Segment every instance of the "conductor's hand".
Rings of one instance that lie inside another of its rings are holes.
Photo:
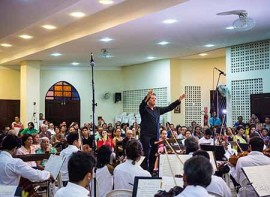
[[[145,102],[146,101],[148,101],[153,93],[154,93],[153,89],[149,89],[147,94]]]
[[[187,97],[185,96],[187,95],[183,94],[179,97],[179,101],[181,101]]]

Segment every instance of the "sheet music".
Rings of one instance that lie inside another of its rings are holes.
[[[157,193],[157,191],[161,189],[162,184],[162,180],[160,179],[139,179],[138,182],[137,193],[136,197],[153,197],[153,195]]]
[[[167,192],[174,187],[175,187],[175,183],[173,177],[163,176],[162,179],[162,183],[161,190],[166,190]],[[183,180],[183,178],[175,178],[177,186],[183,187],[184,183]]]
[[[165,176],[172,177],[176,175],[183,175],[183,165],[179,160],[177,157],[178,155],[179,157],[183,163],[186,163],[184,162],[193,156],[191,155],[180,155],[170,154],[168,155],[169,161],[168,160],[166,155],[165,154],[161,154],[159,158],[159,176],[161,177]],[[173,173],[173,174],[171,173],[170,166],[171,166]]]
[[[263,197],[264,196],[270,196],[270,181],[269,177],[270,165],[267,165],[263,166],[245,167],[242,168],[246,176],[253,187],[259,196]]]
[[[0,197],[14,197],[15,195],[15,191],[16,193],[17,186],[16,186],[0,185]]]
[[[54,178],[55,180],[58,175],[65,159],[61,156],[51,154],[49,158],[49,159],[45,165],[45,170],[50,172],[51,174]]]
[[[213,151],[207,151],[210,157],[210,162],[212,165],[214,173],[216,170],[217,172],[217,167],[216,162]]]

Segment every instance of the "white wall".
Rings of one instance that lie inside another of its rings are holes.
[[[92,122],[92,88],[91,84],[92,80],[90,70],[41,70],[41,91],[40,112],[45,113],[45,96],[50,87],[54,84],[59,81],[67,81],[76,88],[80,96],[81,100],[81,125],[85,122]],[[114,92],[123,92],[122,83],[121,70],[107,70],[101,71],[99,70],[94,72],[95,84],[96,101],[98,105],[96,109],[96,116],[102,116],[106,122],[112,122],[114,115],[122,112],[122,102],[114,103]],[[113,94],[110,99],[106,100],[102,99],[105,92],[109,92]]]

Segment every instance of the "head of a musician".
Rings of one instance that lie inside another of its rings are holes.
[[[106,165],[110,163],[110,159],[111,157],[112,151],[111,147],[106,145],[102,145],[101,147],[97,149],[97,168],[102,168]]]
[[[206,129],[204,135],[205,140],[206,139],[210,139],[212,135],[212,131],[210,129]]]
[[[198,150],[196,151],[191,155],[194,156],[199,156],[197,155],[203,156],[209,160],[210,160],[210,157],[207,151],[202,150]]]
[[[185,142],[186,154],[189,154],[194,152],[198,150],[199,148],[198,140],[197,139],[193,137],[190,137],[186,139]]]
[[[192,185],[195,186],[201,186],[205,188],[209,185],[211,181],[211,177],[213,172],[213,170],[212,166],[210,162],[206,157],[199,155],[197,155],[187,160],[184,164],[184,174],[183,178],[184,182],[184,186]]]
[[[251,151],[255,151],[262,152],[264,147],[264,142],[262,138],[258,137],[252,137],[249,142],[249,147]]]
[[[163,129],[160,133],[160,138],[165,139],[167,138],[167,131]]]
[[[151,107],[155,107],[156,103],[156,94],[154,93],[152,93],[150,98],[147,103],[148,106]]]
[[[81,142],[80,142],[78,133],[69,133],[67,137],[67,142],[69,145],[73,145],[79,148],[81,146]]]
[[[128,142],[126,146],[126,153],[127,159],[132,160],[132,164],[135,165],[136,162],[140,160],[140,158],[143,154],[142,146],[140,142],[138,140],[134,139],[133,139],[129,141]]]
[[[16,136],[12,134],[9,134],[3,138],[1,146],[1,150],[4,151],[8,152],[12,155],[16,155],[15,154],[17,150],[17,149],[21,147],[21,143],[20,139]]]
[[[68,162],[68,166],[69,182],[71,182],[81,186],[84,187],[88,186],[92,178],[93,174],[93,168],[95,167],[96,163],[95,159],[94,158],[91,154],[84,152],[79,151],[77,152],[72,154]]]

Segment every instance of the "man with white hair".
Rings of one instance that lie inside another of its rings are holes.
[[[48,126],[46,124],[42,124],[40,128],[41,130],[39,134],[40,136],[40,138],[45,137],[49,138],[50,139],[51,138],[51,134],[49,130],[48,132]]]

